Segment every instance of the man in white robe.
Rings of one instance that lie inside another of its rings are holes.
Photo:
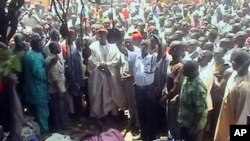
[[[100,118],[104,117],[110,113],[115,115],[118,109],[119,108],[123,108],[124,102],[123,94],[121,93],[121,89],[119,79],[119,72],[118,68],[121,54],[115,44],[109,44],[107,41],[107,35],[108,31],[105,29],[101,29],[98,31],[99,41],[93,42],[90,46],[91,51],[91,55],[89,59],[89,66],[88,70],[90,75],[88,80],[89,82],[89,91],[90,109],[90,113],[91,117]]]
[[[23,18],[21,22],[26,26],[30,26],[30,27],[34,28],[38,25],[40,24],[40,20],[38,16],[36,15],[32,9],[31,8],[28,12],[28,14],[26,14]]]

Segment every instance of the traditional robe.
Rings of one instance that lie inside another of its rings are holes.
[[[44,58],[41,53],[39,53],[33,50],[29,50],[24,58],[24,69],[25,75],[24,73],[25,79],[25,87],[24,87],[26,95],[26,102],[31,103],[29,104],[46,103],[50,100],[49,99],[47,85],[46,66]]]
[[[119,67],[120,57],[121,54],[115,44],[111,44],[107,43],[105,46],[101,46],[98,40],[90,45],[91,53],[91,55],[89,59],[89,70],[90,76],[88,80],[89,82],[89,92],[90,108],[90,112],[91,116],[98,118],[101,118],[105,116],[110,112],[118,108],[123,108],[124,102],[123,94],[121,92],[121,87],[119,84],[119,75],[118,77],[119,72],[118,67]],[[106,74],[102,71],[98,69],[98,66],[102,63],[103,63],[107,65],[111,75]]]
[[[245,81],[241,83],[233,88],[224,99],[223,103],[222,104],[221,112],[219,117],[218,122],[216,129],[214,141],[228,141],[229,139],[229,128],[231,124],[242,125],[246,125],[247,123],[247,116],[250,112],[250,93],[249,91],[250,83]]]
[[[27,103],[31,104],[32,108],[34,108],[36,118],[37,118],[39,126],[40,126],[41,132],[48,132],[49,130],[48,120],[49,114],[49,109],[48,105],[49,99],[47,83],[46,66],[44,58],[41,53],[37,52],[33,50],[29,50],[25,56],[24,57],[24,73],[25,78],[24,83],[25,81],[25,88],[24,86],[26,96],[25,99]]]
[[[228,140],[229,136],[229,132],[225,132],[225,131],[229,131],[229,125],[232,124],[237,124],[234,122],[232,122],[231,116],[232,112],[233,111],[231,111],[233,107],[237,107],[237,105],[232,105],[234,102],[234,100],[236,100],[239,98],[235,99],[234,98],[238,96],[240,96],[236,93],[235,95],[235,89],[240,86],[244,83],[250,82],[250,72],[248,72],[248,74],[244,76],[239,76],[235,70],[229,78],[226,86],[223,100],[219,117],[216,129],[215,137],[215,141],[223,141]],[[240,105],[242,104],[243,106],[243,103],[237,103]],[[246,115],[246,117],[248,113],[249,114],[248,112]],[[233,95],[234,97],[231,96]],[[247,88],[246,86],[245,88]],[[233,103],[232,102],[233,100]]]
[[[224,99],[225,99],[232,89],[237,85],[238,85],[243,82],[250,82],[250,70],[247,75],[243,76],[241,76],[237,75],[237,73],[235,70],[229,78],[227,82],[226,89],[225,87]]]
[[[37,15],[33,14],[32,16],[26,15],[24,16],[22,22],[23,22],[25,26],[29,26],[33,28],[35,28],[37,24],[38,26],[40,24],[40,20]]]

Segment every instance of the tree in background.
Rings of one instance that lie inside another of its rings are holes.
[[[8,43],[15,33],[17,29],[18,23],[18,18],[20,14],[19,10],[24,4],[24,0],[9,0],[11,1],[5,0],[0,0],[0,36],[0,42],[2,42],[6,44],[8,44]]]
[[[52,0],[51,3],[51,7],[54,8],[55,12],[61,23],[60,29],[60,33],[64,40],[65,39],[66,39],[66,43],[68,43],[68,28],[67,21],[70,19],[68,19],[70,3],[70,0],[61,0],[63,1],[57,0]],[[84,5],[84,1],[82,0],[80,0],[80,4],[82,5],[80,17],[80,36],[82,40],[82,42],[84,42],[83,39],[84,35],[83,31],[85,28],[85,32],[87,31],[86,26],[85,10]],[[91,54],[91,52],[88,45],[85,45],[83,50],[82,52],[84,60],[84,64],[87,65],[88,63],[88,59]],[[70,66],[70,64],[67,64],[69,62],[65,61],[68,66]],[[69,46],[66,47],[70,50]],[[70,68],[66,68],[69,69],[70,71]],[[85,27],[82,26],[85,25]]]

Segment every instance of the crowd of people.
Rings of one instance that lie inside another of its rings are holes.
[[[188,141],[222,141],[229,140],[229,128],[231,124],[247,124],[247,117],[250,112],[250,93],[248,89],[250,85],[250,75],[249,71],[250,59],[250,6],[247,0],[239,4],[229,0],[215,1],[211,0],[200,4],[185,4],[178,0],[167,4],[163,2],[136,1],[114,2],[114,6],[97,6],[91,3],[85,2],[84,24],[80,18],[81,12],[80,1],[70,4],[67,20],[67,37],[61,27],[61,22],[53,7],[43,7],[39,4],[26,3],[20,11],[19,24],[15,35],[8,45],[0,42],[0,47],[9,51],[13,54],[24,53],[20,58],[22,71],[17,73],[17,78],[19,83],[6,81],[1,76],[0,91],[0,123],[6,133],[12,128],[9,108],[11,104],[7,95],[10,95],[8,87],[14,85],[25,113],[34,116],[42,134],[52,131],[67,130],[71,127],[71,118],[89,116],[96,119],[101,119],[109,115],[119,118],[119,111],[129,110],[129,128],[134,135],[138,135],[144,141],[152,141],[158,138],[162,133],[170,139],[177,141],[183,140]]]

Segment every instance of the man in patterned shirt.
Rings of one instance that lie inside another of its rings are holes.
[[[187,141],[201,141],[203,137],[203,130],[205,127],[207,120],[207,112],[208,114],[206,100],[207,89],[205,85],[202,81],[199,76],[198,66],[197,62],[193,61],[188,61],[184,63],[183,68],[183,75],[186,76],[186,80],[183,84],[181,93],[180,98],[180,107],[179,111],[178,120],[181,126],[181,131],[182,139],[186,140]]]

